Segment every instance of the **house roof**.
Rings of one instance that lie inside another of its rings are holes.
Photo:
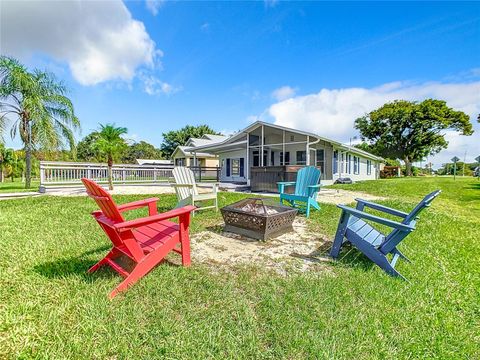
[[[184,156],[190,157],[194,156],[193,152],[190,150],[202,146],[213,145],[224,140],[228,139],[228,136],[220,135],[209,134],[205,134],[200,138],[190,138],[184,146],[177,146],[177,147],[172,154],[172,159],[178,151],[182,152]],[[216,156],[207,152],[196,152],[195,156],[202,157],[214,157]]]
[[[136,162],[140,165],[165,165],[172,164],[172,162],[171,160],[159,159],[136,159]]]
[[[173,159],[177,153],[180,152],[186,157],[193,157],[194,153],[191,151],[192,147],[186,146],[178,146],[175,150],[172,155]],[[196,152],[195,156],[198,157],[206,157],[211,158],[215,157],[215,155],[207,152]]]
[[[316,134],[300,130],[290,128],[261,121],[256,121],[241,131],[238,132],[224,140],[213,144],[202,145],[191,149],[191,150],[211,152],[217,150],[225,150],[231,145],[235,144],[240,145],[247,142],[245,141],[239,141],[245,134],[254,130],[263,125],[269,127],[296,133],[314,138],[314,141],[319,140],[331,143],[335,147],[345,151],[356,153],[375,160],[383,161],[385,159],[355,147],[349,146],[333,140],[320,136]]]

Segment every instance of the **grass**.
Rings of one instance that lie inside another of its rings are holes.
[[[31,188],[29,189],[25,189],[25,183],[20,180],[22,179],[16,179],[12,182],[10,178],[6,179],[4,179],[4,182],[0,182],[0,193],[21,192],[30,192],[30,191],[34,192],[38,191],[39,187],[40,184],[38,180],[33,180],[31,183]]]
[[[164,263],[125,293],[110,302],[106,295],[121,279],[106,267],[92,275],[85,271],[109,249],[109,243],[89,214],[96,207],[89,198],[42,197],[0,201],[0,239],[3,251],[0,260],[0,358],[173,358],[177,359],[234,358],[289,359],[322,358],[350,359],[425,358],[478,359],[480,324],[479,291],[480,287],[479,240],[480,186],[473,179],[423,178],[358,183],[348,188],[386,196],[385,204],[408,210],[427,192],[440,188],[444,191],[429,210],[423,213],[417,229],[400,247],[414,262],[410,264],[399,261],[398,268],[411,282],[404,282],[387,276],[355,251],[345,251],[340,262],[328,264],[328,271],[278,276],[256,267],[240,267],[233,271],[214,271],[200,263],[186,269]],[[322,210],[314,213],[308,223],[313,231],[333,237],[339,213],[333,205],[322,205]],[[221,223],[220,214],[205,210],[194,217],[191,232],[197,232]],[[161,195],[161,211],[170,208],[176,203],[174,196]],[[221,193],[221,206],[230,203],[245,195]],[[115,196],[118,202],[133,201],[142,196]]]

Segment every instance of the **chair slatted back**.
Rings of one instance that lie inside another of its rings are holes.
[[[97,204],[104,215],[110,220],[115,223],[123,222],[125,220],[118,209],[114,201],[109,193],[95,182],[86,178],[82,178],[82,182],[86,188],[88,196],[92,198]]]
[[[416,221],[418,216],[425,208],[429,207],[431,203],[441,192],[441,190],[437,190],[425,196],[416,206],[405,218],[402,223],[406,225],[415,226]],[[394,229],[385,239],[383,243],[380,248],[381,252],[388,253],[401,242],[406,235],[405,232],[401,232],[399,229]]]
[[[175,167],[173,170],[173,175],[175,179],[176,184],[191,185],[193,186],[191,188],[187,187],[177,187],[176,190],[177,195],[179,198],[179,200],[184,200],[192,195],[196,195],[198,194],[197,190],[195,177],[193,171],[186,167]]]
[[[317,192],[311,194],[308,187],[319,184],[321,176],[321,171],[313,166],[308,166],[299,170],[297,174],[297,178],[295,188],[295,195],[302,196],[306,196],[315,197]]]

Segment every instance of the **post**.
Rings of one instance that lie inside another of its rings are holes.
[[[260,166],[263,167],[264,165],[264,160],[263,162],[264,156],[264,125],[261,125],[261,141],[260,162]]]
[[[246,147],[246,153],[244,173],[248,185],[249,183],[249,145],[249,133],[247,133],[246,140],[247,138]]]
[[[285,143],[285,130],[283,130],[283,134],[282,145],[283,156],[281,160],[281,165],[285,166],[286,151],[285,153],[286,148]]]
[[[305,165],[308,166],[310,165],[310,158],[309,141],[309,136],[307,135],[306,152],[306,161]]]
[[[40,164],[40,184],[39,191],[40,193],[44,193],[46,192],[45,183],[45,169],[43,164],[41,162]],[[1,168],[0,171],[1,173]]]
[[[456,156],[454,156],[451,160],[454,164],[454,180],[456,180],[456,171],[457,167],[456,165],[457,163],[460,159]]]

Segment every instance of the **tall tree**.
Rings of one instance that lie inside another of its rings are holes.
[[[85,136],[82,140],[78,142],[77,147],[77,159],[81,161],[92,162],[98,162],[102,161],[102,160],[95,146],[96,141],[98,140],[99,134],[97,131],[95,131]]]
[[[421,160],[427,156],[436,154],[449,145],[444,136],[444,130],[454,130],[463,135],[471,135],[474,131],[468,115],[461,111],[457,111],[447,106],[446,102],[441,100],[428,99],[421,102],[414,102],[399,100],[386,104],[360,118],[356,119],[355,126],[360,132],[363,141],[367,141],[375,153],[386,158],[399,159],[405,162],[407,176],[412,176],[412,162]]]
[[[170,158],[177,146],[185,145],[190,138],[197,138],[201,137],[206,134],[210,134],[221,135],[221,133],[217,132],[209,127],[208,125],[204,125],[194,126],[188,125],[180,129],[161,134],[163,137],[163,141],[160,148],[166,158]]]
[[[95,149],[107,159],[108,171],[108,177],[109,189],[113,191],[113,183],[112,170],[113,162],[120,158],[121,155],[125,150],[127,146],[126,140],[121,136],[127,134],[128,130],[124,127],[116,127],[115,124],[107,124],[105,125],[100,125],[100,128],[98,132],[98,137],[95,143]]]
[[[5,148],[0,146],[0,182],[3,182],[3,178],[11,177],[12,181],[14,180],[13,178],[14,172],[17,162],[17,156],[15,150],[11,148]]]
[[[141,142],[136,142],[131,145],[129,145],[122,156],[122,162],[129,163],[135,163],[137,159],[161,159],[163,158],[161,150],[156,148],[151,144],[144,141],[139,141]]]
[[[16,60],[10,57],[0,56],[0,118],[4,120],[10,116],[14,118],[10,133],[13,139],[18,133],[26,151],[26,188],[30,188],[32,167],[32,151],[36,146],[48,149],[58,149],[64,147],[66,141],[72,150],[76,147],[72,130],[80,128],[80,123],[74,112],[73,104],[66,96],[67,90],[64,84],[58,81],[53,74],[35,69],[34,72],[30,72]]]

